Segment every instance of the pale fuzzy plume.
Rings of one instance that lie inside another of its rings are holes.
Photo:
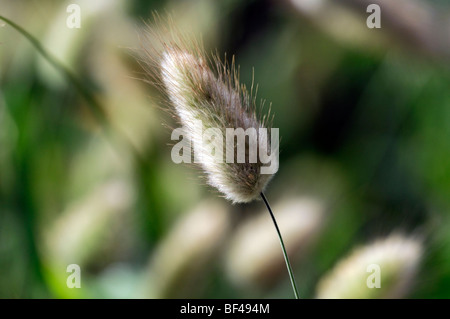
[[[235,203],[249,202],[257,198],[264,189],[273,174],[261,174],[261,168],[264,164],[258,158],[256,163],[250,163],[248,153],[250,143],[255,142],[258,146],[258,154],[271,154],[271,146],[270,141],[259,134],[253,141],[245,140],[246,158],[244,163],[227,163],[225,159],[225,140],[220,144],[215,144],[217,140],[210,141],[213,148],[218,149],[222,146],[224,157],[223,162],[218,162],[215,156],[211,154],[210,147],[206,151],[203,141],[202,130],[196,125],[196,121],[202,121],[203,129],[217,128],[225,138],[225,128],[242,128],[244,131],[249,128],[255,128],[257,132],[267,124],[269,116],[265,116],[261,122],[255,115],[255,98],[239,83],[238,76],[233,63],[229,65],[222,62],[217,57],[207,58],[200,46],[193,49],[188,49],[191,45],[181,45],[175,42],[164,43],[164,50],[160,57],[159,70],[159,84],[167,95],[182,125],[186,135],[192,143],[194,152],[202,157],[201,165],[207,176],[209,184],[216,188],[228,199]],[[272,156],[272,166],[278,168],[278,156]],[[213,63],[213,68],[209,67],[208,62]],[[259,144],[258,138],[262,139]]]
[[[233,283],[242,287],[268,288],[275,283],[284,275],[285,269],[283,256],[280,250],[280,245],[276,237],[270,217],[264,212],[245,222],[231,239],[225,262],[226,272]],[[289,255],[297,259],[304,255],[319,233],[324,221],[325,209],[322,202],[312,197],[298,197],[296,198],[288,198],[274,205],[274,209],[279,226],[285,240],[287,250]]]
[[[142,296],[152,298],[168,298],[181,297],[193,294],[193,290],[198,289],[208,265],[217,255],[222,244],[226,238],[230,225],[230,214],[222,201],[206,201],[201,203],[183,217],[170,231],[157,247],[150,260],[146,279],[143,286]]]
[[[418,269],[423,251],[422,243],[419,239],[411,237],[406,237],[399,234],[394,234],[386,238],[377,240],[371,244],[358,248],[349,256],[341,261],[319,282],[317,290],[317,298],[326,299],[345,299],[400,298],[405,297],[409,291]],[[376,271],[373,265],[379,266],[380,273],[380,288],[374,287]]]
[[[70,204],[57,220],[53,226],[44,234],[45,242],[43,249],[46,260],[50,262],[56,269],[62,265],[67,265],[75,261],[81,266],[84,266],[100,255],[110,244],[114,243],[116,249],[118,245],[114,241],[117,231],[124,227],[130,216],[128,216],[130,211],[134,196],[134,192],[128,182],[119,179],[106,182],[100,185],[90,194],[84,198]],[[121,238],[123,243],[125,238]]]

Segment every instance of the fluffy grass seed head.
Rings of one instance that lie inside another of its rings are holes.
[[[398,234],[394,234],[387,237],[356,249],[351,255],[341,261],[319,282],[317,292],[317,298],[326,299],[347,299],[398,298],[404,297],[408,292],[417,271],[423,252],[423,246],[419,239]],[[370,287],[373,283],[371,280],[375,271],[379,271],[379,287]]]
[[[272,155],[270,138],[271,134],[269,114],[258,120],[256,114],[256,98],[246,90],[245,86],[239,83],[238,74],[233,60],[231,64],[222,61],[215,55],[208,56],[197,41],[181,40],[182,36],[175,31],[171,29],[170,41],[160,39],[162,46],[161,52],[151,58],[151,63],[145,62],[149,66],[158,68],[153,81],[166,95],[175,115],[182,125],[186,137],[190,141],[195,155],[199,155],[201,167],[207,176],[208,183],[219,190],[228,199],[235,203],[249,202],[257,198],[274,174],[261,174],[261,168],[267,164],[263,164],[258,155],[256,161],[249,161],[249,151],[251,143],[256,143],[258,150],[258,154]],[[225,139],[227,128],[246,130],[253,127],[258,135],[248,135],[245,139],[245,162],[237,162],[237,144],[233,141],[232,150],[235,160],[229,163],[225,158],[225,153],[230,151]],[[205,144],[203,132],[208,129],[219,130],[224,139],[212,138]],[[271,156],[271,166],[278,168],[278,156]],[[216,152],[222,149],[223,160],[218,162]],[[267,128],[267,134],[259,134],[259,128]],[[202,126],[197,125],[201,120]]]
[[[201,203],[183,216],[159,244],[153,253],[149,263],[147,277],[144,283],[141,297],[148,298],[180,298],[190,296],[199,288],[204,285],[203,277],[210,267],[212,261],[216,259],[222,245],[230,230],[230,216],[226,207],[221,200],[209,200]]]

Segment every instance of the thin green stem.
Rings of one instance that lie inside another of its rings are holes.
[[[87,103],[97,120],[103,125],[106,121],[106,117],[101,106],[95,97],[80,81],[70,70],[51,55],[41,44],[37,39],[24,29],[12,21],[5,17],[0,15],[0,19],[8,24],[25,37],[42,56],[46,60],[54,67],[64,75],[69,82],[73,84],[73,85],[84,99],[85,99]]]
[[[269,212],[277,232],[282,250],[284,258],[289,275],[291,283],[295,298],[299,300],[299,296],[294,276],[290,262],[288,256],[284,243],[283,239],[274,215],[268,202],[264,194],[264,193],[261,192],[261,196]]]

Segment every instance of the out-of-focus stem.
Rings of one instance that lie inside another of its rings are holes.
[[[81,82],[69,69],[53,57],[41,44],[37,39],[24,29],[9,19],[5,17],[0,15],[0,20],[5,22],[12,27],[26,38],[32,45],[43,57],[47,61],[60,72],[65,76],[67,80],[71,83],[85,100],[96,118],[101,124],[106,124],[106,117],[101,106],[95,97]]]

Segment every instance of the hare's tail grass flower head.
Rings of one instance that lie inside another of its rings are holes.
[[[393,234],[387,237],[379,239],[369,244],[355,249],[351,255],[341,261],[319,282],[317,292],[317,298],[329,299],[378,298],[401,298],[406,296],[409,292],[418,270],[423,252],[423,245],[420,239],[397,234]]]
[[[151,57],[151,63],[146,62],[147,66],[156,67],[158,71],[152,70],[152,79],[163,92],[171,107],[171,111],[181,123],[186,137],[193,147],[194,153],[207,177],[208,183],[219,190],[225,197],[235,203],[243,203],[252,201],[258,198],[271,178],[278,168],[278,156],[274,156],[269,138],[271,117],[267,114],[260,119],[256,115],[256,98],[239,83],[238,74],[233,60],[231,64],[224,62],[216,55],[207,55],[199,42],[194,40],[191,41],[179,34],[173,35],[173,30],[169,40],[162,40],[161,51]],[[228,140],[217,138],[220,134],[223,138],[228,135],[227,129],[241,129],[245,132],[250,129],[257,134],[246,134],[245,141],[245,160],[238,161],[238,145],[234,145],[234,135],[231,146]],[[257,144],[259,154],[270,154],[271,166],[276,168],[271,173],[263,174],[261,170],[266,163],[261,162],[261,156],[256,156],[256,160],[250,160],[249,151]],[[214,129],[218,134],[205,143],[204,130]],[[234,161],[228,161],[230,147]],[[265,134],[259,133],[262,128],[267,130]]]
[[[272,118],[269,113],[261,117],[256,116],[256,98],[253,94],[253,83],[250,92],[240,82],[233,58],[231,64],[221,60],[217,54],[206,54],[201,43],[176,30],[169,18],[167,27],[160,23],[161,19],[156,15],[155,19],[158,30],[149,29],[147,35],[156,40],[156,48],[153,44],[144,48],[146,55],[141,62],[151,78],[149,82],[161,90],[166,97],[167,104],[173,106],[168,110],[176,117],[183,127],[183,133],[193,147],[195,162],[199,163],[206,174],[208,183],[220,191],[226,198],[234,203],[247,203],[261,197],[267,207],[277,231],[296,299],[298,295],[293,274],[282,238],[274,216],[263,192],[267,184],[278,169],[278,129],[271,127]],[[211,137],[205,139],[205,131],[212,131]],[[169,34],[165,40],[163,34]],[[260,104],[262,111],[264,103]]]

